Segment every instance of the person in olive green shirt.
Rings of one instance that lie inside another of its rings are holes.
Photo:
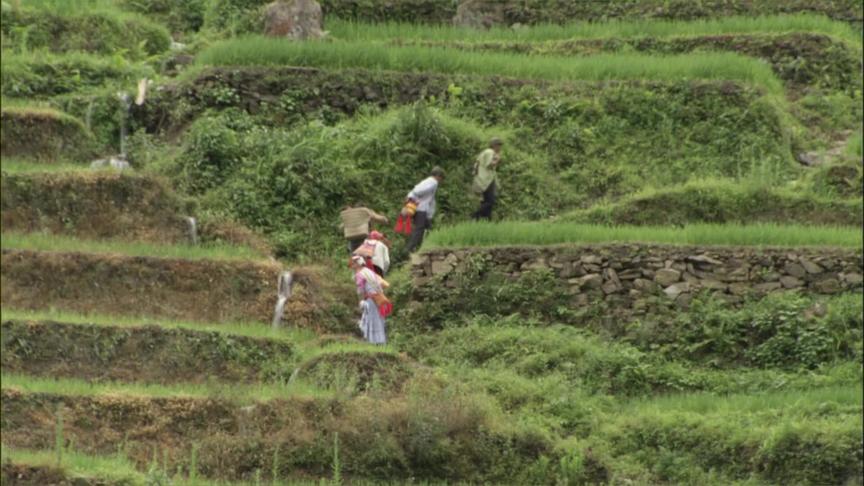
[[[484,219],[491,220],[491,216],[497,197],[497,168],[500,162],[500,155],[502,143],[498,137],[491,139],[490,146],[479,154],[475,162],[474,169],[474,179],[472,188],[475,193],[482,196],[482,200],[479,209],[471,216],[476,220]]]

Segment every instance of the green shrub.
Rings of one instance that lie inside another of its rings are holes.
[[[9,52],[2,56],[2,74],[0,74],[0,92],[4,96],[24,98],[40,98],[66,94],[87,92],[108,86],[118,85],[130,89],[140,78],[153,77],[154,71],[147,66],[132,64],[120,58],[108,58],[81,53],[53,55],[47,53],[25,54],[16,54]]]
[[[762,222],[857,226],[864,224],[864,207],[861,200],[842,200],[775,185],[751,184],[722,179],[693,181],[682,185],[666,187],[661,189],[647,189],[614,202],[602,204],[564,214],[560,219],[567,221],[613,225],[673,225],[678,226],[696,223],[736,223],[740,224]]]
[[[255,126],[250,116],[234,110],[200,118],[191,128],[182,153],[167,171],[186,192],[202,195],[202,210],[219,212],[267,233],[280,253],[334,253],[343,247],[337,225],[339,210],[346,204],[359,201],[387,214],[396,213],[409,189],[427,175],[432,166],[441,165],[449,174],[438,195],[438,204],[443,218],[467,217],[475,208],[476,200],[462,188],[470,186],[472,160],[496,132],[450,116],[422,104],[379,115],[363,116],[354,121],[328,127],[314,121],[287,131]],[[501,212],[534,217],[547,215],[568,196],[565,191],[555,191],[556,185],[543,170],[542,161],[519,149],[514,149],[506,181],[519,181],[521,189],[501,198]],[[537,207],[530,203],[539,196],[549,202],[549,207]]]
[[[732,478],[742,479],[754,476],[772,483],[793,484],[840,484],[860,476],[861,471],[859,459],[862,455],[861,427],[860,412],[838,413],[831,417],[785,416],[796,409],[790,406],[780,418],[769,422],[764,414],[718,414],[702,415],[678,412],[664,413],[636,413],[630,417],[623,417],[607,429],[605,439],[611,446],[614,455],[630,456],[652,468],[653,475],[661,481],[687,481],[681,474],[699,474],[698,469],[722,471]],[[752,421],[761,419],[762,424],[753,426]]]
[[[695,299],[688,311],[673,318],[672,322],[643,322],[630,326],[629,331],[640,348],[660,351],[672,357],[707,363],[716,366],[742,366],[762,368],[815,368],[823,364],[848,359],[861,360],[861,342],[864,329],[862,299],[856,295],[840,296],[823,303],[819,299],[792,294],[776,294],[748,304],[737,310],[730,309],[721,301]]]
[[[198,194],[223,184],[226,180],[240,164],[243,152],[243,148],[240,143],[240,137],[231,122],[232,118],[229,113],[215,118],[203,117],[190,127],[186,143],[178,161],[181,173],[180,185],[183,189],[193,194]]]
[[[0,151],[3,157],[24,157],[42,161],[57,162],[67,161],[78,162],[94,155],[95,143],[91,132],[77,119],[64,113],[49,108],[18,106],[8,107],[4,106],[0,115]]]
[[[66,14],[54,12],[50,9],[27,9],[23,8],[4,13],[0,26],[4,40],[5,48],[12,47],[23,53],[33,49],[46,49],[55,53],[79,51],[102,54],[122,54],[129,57],[139,58],[164,52],[169,48],[171,37],[165,28],[140,17],[109,9],[91,10],[86,9]]]
[[[122,0],[122,5],[129,9],[146,15],[167,25],[172,32],[196,32],[203,26],[206,9],[210,2],[206,0],[186,0],[178,2],[171,0]]]

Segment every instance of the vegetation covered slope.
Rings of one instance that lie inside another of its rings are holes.
[[[2,2],[3,192],[2,401],[3,482],[155,484],[400,484],[405,482],[535,484],[864,484],[862,405],[861,193],[861,47],[857,28],[821,17],[724,17],[804,10],[848,20],[858,14],[851,1],[693,2],[503,2],[502,27],[479,31],[444,28],[457,9],[452,0],[322,1],[331,40],[296,44],[234,34],[259,33],[263,0],[32,0]],[[476,258],[447,279],[411,280],[395,239],[387,347],[358,343],[355,296],[338,222],[342,205],[360,202],[394,217],[407,191],[436,164],[447,170],[427,248],[464,253],[464,244],[541,244],[629,239],[707,244],[786,245],[781,254],[844,252],[843,286],[787,291],[773,280],[760,292],[723,298],[707,292],[678,303],[660,292],[643,312],[611,319],[605,295],[584,306],[548,270],[500,267]],[[465,225],[478,201],[469,191],[474,157],[494,136],[505,139],[494,223]],[[90,160],[122,151],[133,168],[84,174]],[[276,327],[271,326],[280,273],[290,268],[294,284]],[[190,213],[199,219],[198,244],[178,224]],[[357,20],[417,20],[440,25],[360,24]],[[282,261],[264,260],[271,244]],[[509,28],[548,20],[564,24]],[[574,224],[639,225],[625,229]],[[34,112],[52,120],[31,124]],[[145,86],[141,104],[128,103]],[[568,24],[575,16],[595,23]]]

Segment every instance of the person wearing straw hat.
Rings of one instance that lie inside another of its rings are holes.
[[[480,153],[477,158],[474,165],[474,177],[472,188],[475,193],[482,196],[482,200],[479,209],[472,215],[473,219],[478,220],[482,219],[491,220],[492,211],[496,202],[497,196],[497,174],[496,170],[500,162],[500,156],[502,141],[496,137],[490,141],[489,147]]]

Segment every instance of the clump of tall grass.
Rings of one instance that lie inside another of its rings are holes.
[[[200,65],[253,65],[300,66],[341,69],[354,68],[378,70],[411,71],[510,77],[562,81],[646,80],[663,81],[687,79],[736,80],[762,86],[772,93],[782,93],[782,85],[767,64],[761,61],[730,53],[705,53],[669,56],[657,56],[620,54],[600,55],[587,58],[555,57],[527,57],[513,54],[466,51],[446,48],[411,46],[390,46],[360,42],[296,42],[259,36],[252,36],[217,43],[200,54],[196,61]]]
[[[100,253],[117,253],[130,256],[146,256],[164,258],[240,260],[264,258],[250,248],[220,244],[210,244],[197,246],[185,244],[162,245],[140,242],[133,242],[106,240],[84,240],[66,236],[37,233],[3,233],[0,239],[0,246],[4,249],[23,249],[41,251],[54,251]]]
[[[511,221],[495,223],[475,222],[458,224],[432,232],[427,241],[427,247],[469,246],[542,245],[573,243],[578,244],[632,242],[686,245],[731,245],[754,246],[829,246],[861,248],[863,239],[860,228],[845,227],[766,224],[740,225],[695,224],[683,227],[621,226],[608,226],[568,223],[530,222]]]
[[[860,158],[864,157],[864,130],[859,129],[857,133],[850,139],[847,145],[847,152],[849,155],[856,156],[860,159]]]
[[[273,328],[269,326],[262,326],[259,322],[209,323],[178,321],[145,316],[125,316],[90,313],[84,314],[53,309],[49,310],[30,310],[3,308],[0,312],[0,319],[5,320],[48,321],[85,325],[120,327],[135,327],[155,325],[167,329],[180,329],[207,332],[213,332],[255,338],[289,342],[293,344],[312,346],[317,340],[317,336],[310,330],[298,328]]]
[[[722,396],[706,392],[675,394],[633,400],[626,408],[630,408],[633,412],[662,411],[688,411],[702,414],[715,413],[730,413],[759,412],[765,410],[791,408],[799,409],[814,408],[825,403],[834,403],[845,406],[861,407],[864,400],[862,385],[856,384],[833,385],[805,390],[790,390],[768,391],[760,393],[739,393]]]
[[[92,173],[94,169],[90,169],[89,166],[69,163],[43,164],[35,164],[32,162],[15,158],[0,159],[0,172],[11,174],[38,173],[54,173],[77,172]],[[112,168],[106,168],[105,171],[112,171],[117,170]]]
[[[219,384],[215,383],[199,384],[186,383],[178,385],[169,385],[117,382],[95,382],[78,379],[62,379],[40,378],[15,373],[2,373],[2,389],[12,388],[28,393],[40,393],[77,396],[123,395],[150,398],[182,397],[207,399],[212,398],[223,399],[234,403],[241,404],[296,397],[321,398],[332,398],[332,393],[312,386],[299,380],[295,380],[288,384],[253,383],[248,385],[240,384]]]
[[[101,481],[113,479],[119,484],[144,484],[143,475],[136,470],[134,464],[118,454],[107,456],[92,456],[74,450],[64,451],[62,464],[58,466],[69,475],[78,478],[97,479]],[[13,448],[3,445],[2,450],[3,459],[14,464],[21,464],[38,467],[56,467],[56,457],[54,451]]]
[[[541,24],[515,29],[503,26],[496,26],[486,30],[473,29],[446,25],[420,24],[397,22],[369,23],[337,19],[329,20],[327,24],[328,31],[335,38],[347,40],[377,41],[399,39],[449,41],[493,41],[530,42],[571,39],[600,39],[658,37],[690,37],[729,34],[776,34],[796,32],[816,32],[836,37],[857,45],[861,45],[861,35],[848,23],[831,20],[823,15],[803,14],[752,17],[738,16],[688,21],[660,19],[626,20],[614,20],[606,22],[574,22],[566,24]]]

